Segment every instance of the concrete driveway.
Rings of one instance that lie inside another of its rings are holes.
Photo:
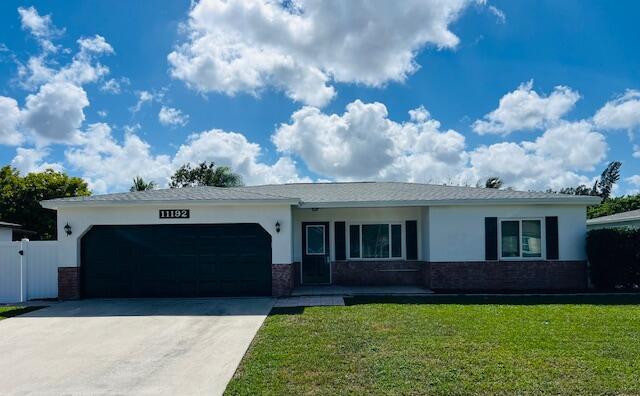
[[[273,300],[269,298],[227,298],[221,299],[150,299],[128,300],[88,300],[63,303],[24,315],[0,321],[0,394],[74,395],[121,394],[177,395],[222,394],[241,359],[272,306]]]

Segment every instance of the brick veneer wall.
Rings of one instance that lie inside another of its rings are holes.
[[[587,288],[587,265],[585,261],[493,261],[485,262],[429,262],[430,272],[430,288],[437,290],[455,289],[460,290],[484,290],[491,291],[524,290],[552,290],[569,289],[574,290]]]
[[[418,261],[354,261],[350,260],[348,261],[337,261],[332,263],[332,278],[333,284],[342,285],[355,285],[372,286],[395,285],[423,285],[425,277],[425,266],[424,262]]]
[[[272,264],[272,295],[276,297],[290,295],[291,292],[294,286],[294,266],[291,264]]]
[[[80,267],[58,267],[58,298],[61,300],[73,300],[81,298],[80,291]]]

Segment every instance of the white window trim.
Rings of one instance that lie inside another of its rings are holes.
[[[520,217],[516,218],[498,218],[498,248],[499,260],[504,261],[535,261],[546,260],[546,231],[544,218],[534,217]],[[522,221],[528,221],[530,220],[539,221],[541,226],[541,257],[524,257],[522,249]],[[520,257],[502,257],[502,221],[519,221],[519,249]]]
[[[406,239],[405,225],[403,221],[394,221],[380,220],[378,221],[363,221],[347,223],[346,236],[347,260],[352,261],[392,261],[405,260],[406,254],[405,249],[406,243]],[[381,258],[366,258],[362,257],[363,248],[362,243],[363,243],[362,234],[362,225],[371,225],[374,224],[381,224],[389,226],[389,257]],[[399,225],[401,230],[401,256],[397,257],[391,257],[392,248],[391,225]],[[351,240],[350,227],[353,226],[359,226],[360,253],[360,257],[351,257]]]
[[[305,241],[305,252],[307,256],[316,256],[325,255],[326,253],[326,232],[327,232],[326,228],[324,224],[307,224],[309,225],[305,225],[306,240]],[[308,246],[309,248],[309,235],[308,231],[310,227],[322,227],[323,231],[323,249],[321,253],[309,253]]]

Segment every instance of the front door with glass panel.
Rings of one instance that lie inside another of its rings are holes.
[[[302,266],[301,271],[303,284],[326,284],[330,283],[330,263],[329,240],[329,223],[325,222],[321,223],[302,223]]]

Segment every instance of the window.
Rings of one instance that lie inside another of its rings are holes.
[[[501,258],[542,258],[542,233],[541,220],[501,220],[500,224],[501,232]]]
[[[402,232],[400,224],[353,224],[349,226],[349,258],[375,259],[402,258]]]
[[[324,225],[307,225],[306,228],[306,255],[321,255],[325,254],[325,229]]]

